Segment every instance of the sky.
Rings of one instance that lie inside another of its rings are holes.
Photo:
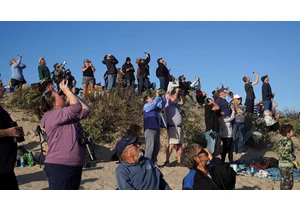
[[[299,60],[300,52],[300,22],[273,22],[213,21],[64,21],[0,21],[0,27],[3,32],[0,36],[0,71],[5,85],[10,80],[11,74],[9,63],[10,59],[17,58],[18,53],[23,56],[22,61],[27,67],[23,72],[28,84],[39,82],[38,73],[38,58],[44,57],[51,72],[55,63],[67,62],[66,68],[70,68],[77,81],[77,87],[81,87],[83,60],[87,58],[91,60],[96,69],[95,75],[97,83],[103,83],[103,74],[107,68],[101,63],[105,54],[113,54],[119,61],[118,68],[123,65],[127,56],[131,58],[133,64],[137,70],[136,58],[145,57],[145,50],[151,54],[150,71],[150,80],[159,86],[159,81],[154,74],[157,67],[157,58],[162,57],[167,63],[167,67],[171,69],[170,73],[176,77],[184,74],[187,80],[194,81],[195,76],[200,76],[202,91],[207,92],[211,98],[211,92],[222,83],[234,93],[245,98],[243,76],[249,76],[251,81],[255,81],[254,71],[259,74],[259,82],[254,88],[257,101],[261,99],[261,89],[262,83],[260,78],[268,74],[272,90],[275,94],[275,99],[279,105],[278,109],[287,107],[299,109],[300,106],[294,96],[298,86],[300,64]]]

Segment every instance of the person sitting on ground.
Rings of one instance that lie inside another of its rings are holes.
[[[197,99],[196,91],[197,90],[193,89],[196,83],[198,82],[198,86],[200,87],[200,81],[199,77],[196,77],[196,79],[193,83],[189,82],[187,82],[185,77],[186,76],[182,75],[178,77],[179,81],[179,82],[181,90],[183,90],[186,101],[192,101],[193,104],[198,108],[200,108],[201,107],[198,102]]]
[[[269,110],[265,110],[264,113],[264,118],[266,125],[267,126],[269,131],[273,131],[279,133],[279,129],[280,127],[279,122],[280,114],[276,114],[273,118],[273,115],[271,111]]]
[[[224,163],[218,158],[214,158],[212,154],[207,148],[203,148],[198,144],[193,143],[187,146],[183,149],[182,156],[182,162],[186,167],[190,169],[189,173],[184,177],[182,185],[182,190],[232,190],[235,188],[236,178],[236,172],[232,169],[228,163]],[[209,160],[210,164],[207,164]]]
[[[116,153],[120,160],[120,163],[115,170],[117,186],[119,190],[171,190],[167,182],[165,181],[161,172],[153,163],[149,158],[143,156],[143,154],[137,145],[137,137],[130,138],[124,138],[119,141],[116,145]]]
[[[278,144],[279,146],[278,150],[279,156],[279,166],[281,177],[280,186],[280,190],[292,190],[294,184],[293,171],[294,165],[296,168],[300,168],[300,164],[296,160],[296,155],[295,157],[293,142],[291,138],[294,134],[294,129],[292,125],[290,124],[283,124],[280,129],[280,133],[283,137],[279,140]]]
[[[167,93],[169,93],[174,94],[173,90],[178,87],[179,87],[179,83],[178,79],[176,79],[172,74],[169,78],[169,81],[167,89]]]
[[[25,79],[24,80],[23,69],[27,68],[26,67],[26,65],[22,63],[21,62],[22,56],[18,55],[18,60],[12,59],[10,61],[11,70],[12,74],[11,81],[11,86],[14,87],[22,87],[22,85],[27,83]]]

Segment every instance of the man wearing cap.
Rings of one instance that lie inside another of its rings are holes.
[[[137,141],[137,136],[132,138],[124,138],[119,141],[116,145],[116,153],[120,160],[120,164],[118,166],[115,171],[116,177],[117,186],[119,190],[172,190],[164,179],[163,175],[158,168],[154,165],[152,161],[146,157],[143,156],[142,153],[136,145]]]
[[[276,94],[272,93],[271,85],[270,87],[268,75],[264,75],[266,76],[261,77],[261,81],[263,82],[262,87],[262,97],[264,109],[264,111],[267,110],[272,111],[272,100]]]
[[[135,70],[131,62],[131,61],[130,57],[127,57],[125,62],[122,66],[122,71],[125,75],[126,86],[129,87],[129,86],[133,87],[135,82],[135,78],[134,74]]]
[[[39,75],[40,83],[43,83],[43,81],[50,79],[50,72],[47,66],[46,67],[46,62],[44,58],[44,57],[40,58],[38,60],[39,63],[38,70]]]
[[[246,102],[245,100],[246,108],[246,112],[252,114],[254,113],[254,106],[255,94],[253,88],[253,86],[257,84],[258,82],[258,74],[255,72],[253,72],[256,78],[254,82],[250,82],[250,78],[248,76],[244,76],[243,79],[243,80],[245,83],[244,90],[245,88],[246,96]]]
[[[158,64],[158,66],[156,70],[156,77],[159,78],[160,84],[160,89],[165,90],[163,91],[167,91],[168,82],[169,78],[169,70],[166,66],[166,62],[161,58],[158,58],[157,62]]]

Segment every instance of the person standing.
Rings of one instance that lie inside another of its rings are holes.
[[[112,55],[110,54],[108,54],[104,56],[104,60],[102,62],[107,68],[108,81],[108,85],[107,88],[109,94],[116,85],[116,81],[118,72],[116,66],[117,63],[118,65],[118,60]]]
[[[300,168],[299,162],[296,161],[296,157],[294,153],[294,149],[293,142],[291,138],[294,134],[293,127],[291,124],[283,124],[280,129],[280,133],[283,137],[279,140],[278,144],[279,146],[278,150],[279,154],[279,166],[281,177],[280,186],[280,190],[292,190],[294,184],[293,171],[293,167]]]
[[[163,91],[167,91],[168,84],[169,78],[169,70],[166,66],[166,62],[161,58],[157,58],[159,59],[157,60],[158,66],[156,71],[156,75],[160,82],[160,89],[165,90]]]
[[[23,69],[27,68],[26,67],[26,65],[22,63],[21,62],[22,56],[18,55],[18,60],[12,59],[10,61],[11,70],[12,74],[11,81],[11,86],[14,87],[22,86],[22,85],[27,83],[24,77],[23,73]]]
[[[165,96],[161,94],[159,90],[157,90],[156,93],[156,97],[146,96],[145,95],[144,100],[146,103],[143,108],[144,131],[145,137],[145,157],[149,158],[155,165],[157,162],[157,158],[160,148],[160,128],[164,127],[165,129],[166,125],[161,112],[161,109],[165,106],[166,102]]]
[[[125,75],[126,86],[129,87],[134,87],[135,79],[135,78],[134,74],[135,70],[131,62],[131,61],[130,57],[127,57],[125,62],[122,66],[122,71]]]
[[[180,106],[184,105],[184,99],[183,92],[182,94],[180,88],[176,88],[175,93],[176,94],[171,95],[170,93],[166,93],[165,98],[166,96],[166,104],[165,106],[167,118],[167,127],[169,142],[169,144],[166,151],[166,160],[162,166],[162,167],[167,166],[168,166],[170,162],[169,160],[174,146],[176,146],[177,156],[177,165],[181,167],[181,159],[182,147],[184,131],[182,127],[183,125],[183,121],[184,117],[182,111],[181,109],[180,111]],[[179,95],[180,99],[181,100],[177,103],[175,103]]]
[[[83,86],[83,98],[86,98],[88,91],[89,90],[90,90],[92,95],[94,95],[94,86],[95,80],[94,73],[96,70],[93,65],[91,61],[87,59],[86,59],[83,61],[84,65],[82,68],[83,76],[82,82]]]
[[[0,190],[19,190],[18,183],[14,171],[14,167],[16,162],[17,152],[17,142],[14,141],[14,137],[19,137],[24,135],[23,128],[19,126],[12,126],[12,120],[10,116],[4,108],[0,104],[0,162]],[[4,95],[5,89],[3,86],[0,86],[0,98]]]
[[[147,52],[145,52],[147,58],[146,59],[138,58],[136,59],[136,63],[137,63],[140,70],[139,73],[138,79],[139,83],[138,90],[138,95],[142,95],[143,89],[145,85],[145,87],[149,96],[151,94],[150,89],[150,82],[148,77],[150,74],[150,69],[149,65],[150,59],[150,54]]]
[[[246,96],[246,102],[245,100],[246,108],[246,113],[254,114],[254,102],[256,97],[255,96],[254,89],[253,91],[253,86],[257,84],[258,82],[258,74],[255,72],[252,73],[256,76],[254,77],[256,77],[254,82],[250,82],[250,78],[248,76],[244,76],[243,79],[243,80],[245,83],[244,90],[245,88]]]
[[[46,59],[45,61],[44,57],[40,58],[39,57],[38,61],[40,65],[38,67],[38,71],[39,75],[40,83],[42,83],[47,80],[51,79],[51,77],[49,69],[46,65]]]
[[[275,95],[276,94],[272,93],[271,85],[270,87],[268,75],[266,75],[262,77],[261,80],[263,82],[262,89],[262,97],[264,109],[265,110],[263,111],[268,110],[272,112],[272,99],[273,99]]]
[[[205,119],[205,124],[206,128],[205,129],[205,137],[207,144],[206,148],[215,156],[219,155],[218,154],[218,143],[219,145],[218,138],[218,134],[220,129],[218,117],[221,115],[220,112],[220,108],[215,102],[213,99],[207,98],[205,102],[205,107],[204,105],[205,113],[204,115]]]
[[[59,95],[56,91],[50,90],[44,92],[41,99],[41,124],[47,135],[48,148],[45,163],[45,169],[48,177],[49,187],[50,190],[78,190],[80,185],[82,174],[82,169],[86,159],[86,155],[85,146],[81,144],[81,141],[84,137],[84,133],[81,125],[79,121],[87,117],[90,112],[90,107],[84,101],[73,94],[68,86],[68,81],[63,80],[60,84],[60,88],[66,97],[66,101],[64,96]]]

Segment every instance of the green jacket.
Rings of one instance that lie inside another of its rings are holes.
[[[280,139],[278,143],[279,149],[278,147],[279,157],[279,166],[293,166],[293,163],[296,159],[296,157],[294,153],[294,148],[292,140],[290,137],[284,137]]]
[[[43,65],[39,65],[38,68],[39,77],[40,81],[44,81],[45,80],[50,79],[50,72],[47,66]]]

